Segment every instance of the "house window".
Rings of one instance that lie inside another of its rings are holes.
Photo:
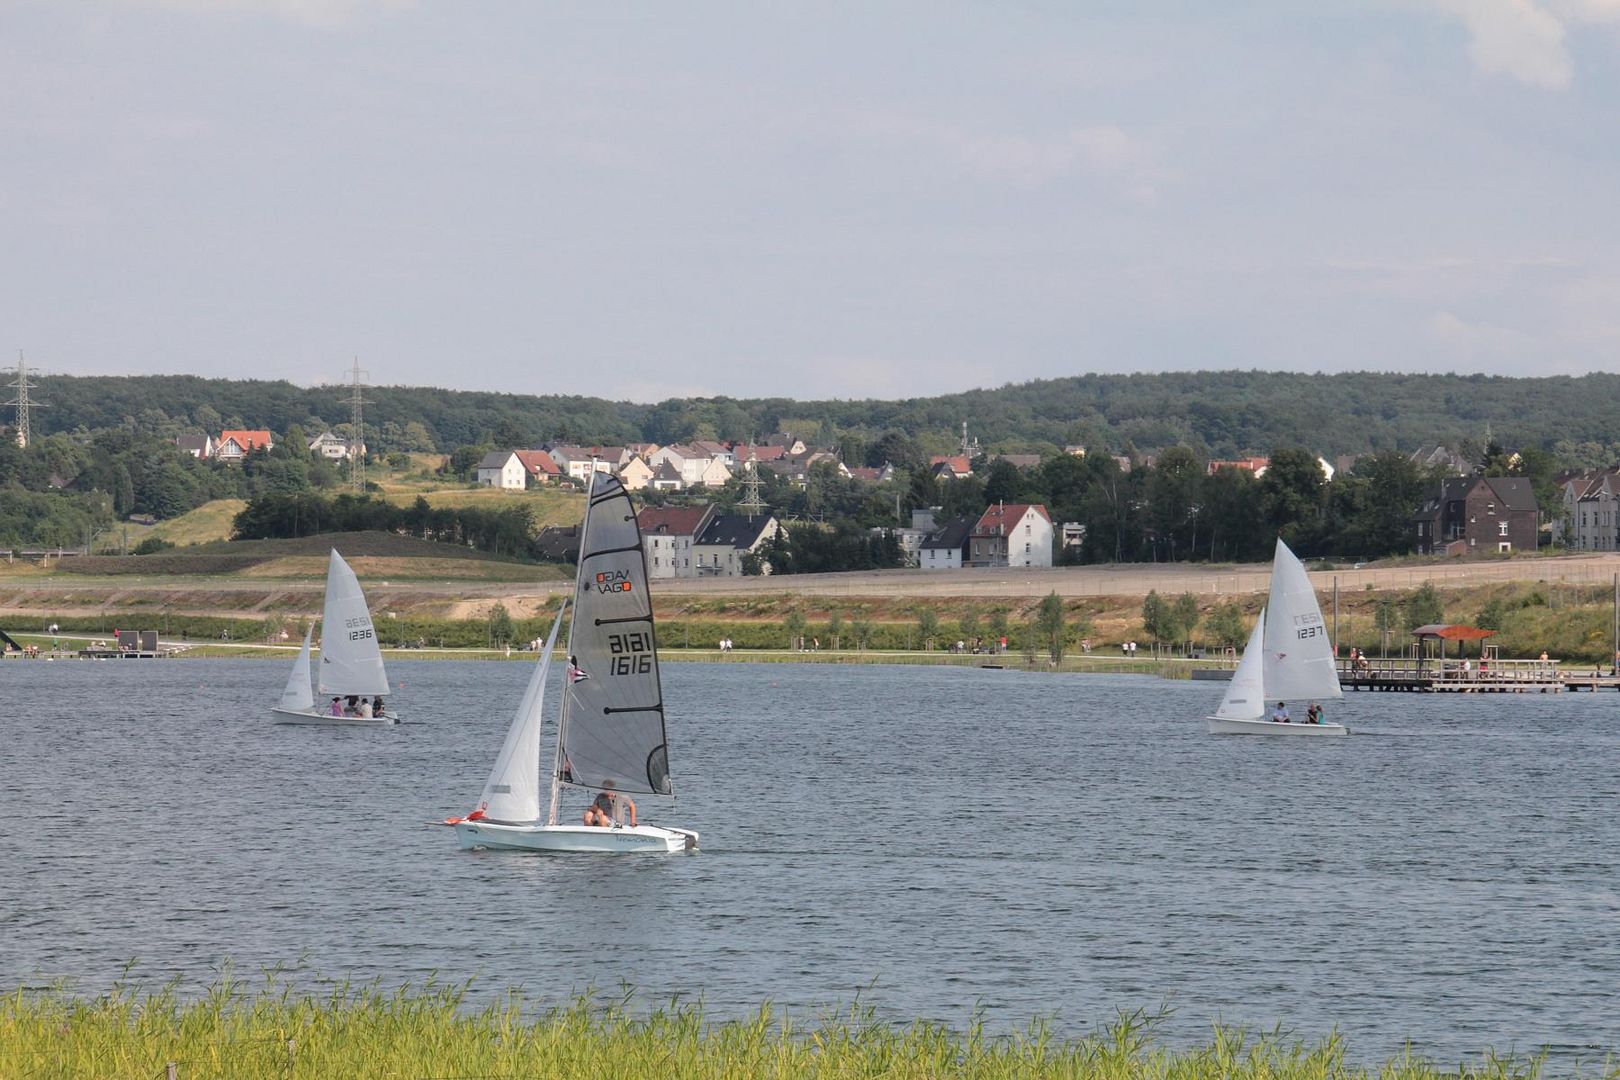
[[[1024,550],[1027,555],[1031,550],[1031,546],[1027,541],[1024,547]]]
[[[1509,522],[1504,520],[1504,521],[1499,522],[1499,535],[1505,537],[1508,535],[1509,529]]]
[[[1488,504],[1487,510],[1488,514],[1493,515],[1495,514],[1495,505],[1493,501]]]

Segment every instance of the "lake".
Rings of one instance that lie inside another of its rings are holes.
[[[675,804],[639,799],[643,818],[700,830],[701,853],[654,858],[461,852],[451,831],[422,823],[472,809],[530,671],[526,663],[389,661],[394,706],[418,724],[371,730],[274,727],[266,718],[288,668],[268,661],[152,662],[0,662],[6,737],[0,745],[0,801],[13,823],[0,860],[0,980],[6,988],[68,979],[86,993],[107,987],[131,959],[139,981],[204,986],[227,959],[241,976],[283,964],[299,986],[330,978],[476,980],[475,996],[520,986],[537,1001],[630,984],[644,1003],[701,996],[713,1016],[743,1015],[768,999],[801,1015],[859,998],[892,1018],[928,1017],[961,1027],[978,1008],[995,1031],[1051,1015],[1060,1034],[1087,1032],[1124,1009],[1170,1007],[1158,1031],[1173,1044],[1205,1039],[1213,1021],[1284,1027],[1313,1041],[1337,1026],[1358,1061],[1398,1054],[1404,1042],[1448,1062],[1484,1049],[1551,1047],[1560,1061],[1592,1061],[1620,1043],[1620,934],[1617,696],[1351,696],[1327,710],[1356,733],[1341,740],[1210,738],[1200,720],[1219,700],[1222,684],[973,669],[727,663],[665,665]]]

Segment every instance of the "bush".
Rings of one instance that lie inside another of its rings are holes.
[[[133,554],[139,556],[155,554],[168,549],[175,548],[175,544],[160,537],[150,536],[138,543],[133,550]]]

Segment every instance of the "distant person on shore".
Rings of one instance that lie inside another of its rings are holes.
[[[1276,709],[1273,713],[1271,718],[1272,722],[1281,723],[1290,723],[1291,721],[1285,702],[1279,701]]]

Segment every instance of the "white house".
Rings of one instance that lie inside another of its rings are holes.
[[[224,430],[215,444],[214,455],[216,459],[232,463],[238,462],[250,452],[257,449],[269,449],[273,447],[273,439],[271,431],[260,429],[251,430]]]
[[[712,505],[697,507],[648,507],[641,510],[638,517],[649,574],[652,578],[691,578],[697,576],[694,548],[697,540],[714,516]]]
[[[969,537],[975,525],[975,518],[963,516],[951,519],[933,528],[921,541],[918,555],[920,568],[927,570],[945,570],[962,568]]]
[[[215,444],[213,438],[207,434],[200,435],[181,435],[176,437],[176,445],[184,452],[189,454],[195,458],[206,460],[214,454]]]
[[[508,490],[525,490],[527,483],[527,469],[513,450],[488,452],[477,465],[477,484],[484,486],[490,486]]]
[[[757,552],[779,532],[780,527],[773,515],[762,515],[752,518],[738,514],[715,514],[697,538],[693,548],[698,577],[743,577],[743,558],[750,552]]]
[[[968,567],[1049,567],[1053,565],[1053,524],[1044,506],[1039,504],[1014,504],[998,503],[990,506],[978,520],[969,539]]]
[[[654,472],[640,455],[633,455],[619,471],[619,479],[627,491],[639,491],[645,489],[652,481]]]
[[[307,450],[327,460],[347,460],[351,455],[350,439],[338,436],[328,429],[309,441]],[[360,453],[364,454],[364,444],[362,444]]]

